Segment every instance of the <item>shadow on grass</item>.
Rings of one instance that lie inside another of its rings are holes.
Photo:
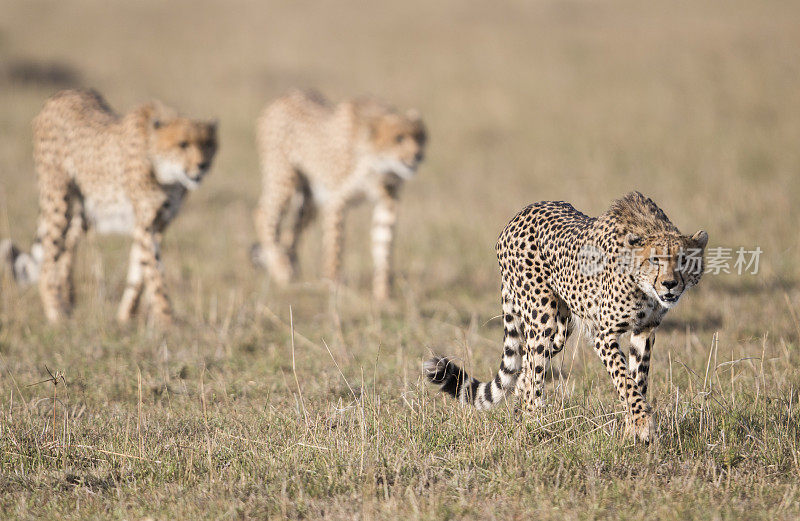
[[[666,418],[668,427],[660,429],[660,442],[671,450],[694,456],[704,455],[721,467],[731,469],[748,461],[755,462],[762,466],[771,465],[776,473],[794,473],[794,455],[798,438],[797,420],[798,414],[790,406],[790,401],[781,397],[760,397],[744,395],[739,397],[742,403],[749,398],[751,402],[735,407],[718,403],[699,408],[695,405],[679,417]]]
[[[44,61],[29,59],[12,59],[7,64],[0,68],[0,83],[13,84],[24,86],[66,88],[79,87],[82,83],[81,74],[76,68],[66,63],[58,61]]]
[[[111,490],[117,487],[122,476],[117,471],[116,475],[110,474],[102,477],[89,474],[81,474],[67,473],[62,481],[58,484],[61,489],[70,489],[76,487],[84,488],[94,492],[99,492]]]
[[[711,332],[721,329],[724,323],[722,316],[717,314],[710,314],[705,316],[680,320],[671,320],[668,316],[659,327],[659,331],[665,332],[682,331],[689,329],[696,332]]]
[[[790,292],[799,288],[798,281],[790,279],[772,278],[765,280],[755,277],[724,277],[715,282],[713,290],[727,295],[736,296],[780,295],[784,292]]]

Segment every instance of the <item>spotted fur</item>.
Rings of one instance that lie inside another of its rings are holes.
[[[337,281],[340,274],[344,213],[348,207],[365,198],[374,204],[372,228],[372,252],[374,263],[373,293],[381,301],[389,296],[391,281],[391,258],[399,194],[403,182],[414,175],[422,158],[427,134],[419,116],[414,110],[402,114],[381,102],[370,99],[347,101],[334,105],[317,93],[291,92],[270,104],[259,119],[257,132],[263,182],[262,194],[254,218],[259,241],[251,251],[254,263],[265,268],[278,283],[287,283],[295,277],[297,263],[296,250],[299,237],[320,208],[323,225],[324,276]]]
[[[626,433],[647,442],[653,434],[651,407],[646,400],[650,356],[657,328],[668,309],[674,306],[684,291],[698,283],[703,271],[702,255],[708,240],[707,232],[699,231],[691,236],[682,235],[653,200],[633,191],[615,202],[608,211],[596,218],[586,216],[565,202],[541,202],[528,206],[510,221],[499,237],[496,250],[501,269],[504,340],[503,355],[498,373],[492,381],[481,382],[469,376],[448,358],[436,357],[426,362],[424,368],[429,380],[463,403],[485,410],[497,403],[513,388],[523,411],[534,411],[544,405],[545,369],[552,358],[562,350],[571,331],[571,319],[579,318],[593,334],[593,346],[607,370],[626,409]],[[627,359],[620,348],[619,336],[631,332],[631,350]]]
[[[40,213],[36,239],[30,253],[22,252],[6,240],[0,247],[19,282],[38,282],[46,318],[54,322],[70,313],[74,300],[74,289],[71,275],[75,248],[84,231],[92,226],[100,233],[121,233],[133,237],[127,283],[116,318],[124,322],[133,315],[143,292],[148,296],[151,316],[161,322],[170,322],[171,311],[162,276],[160,249],[162,234],[177,214],[188,191],[195,189],[208,170],[217,148],[216,124],[181,118],[173,110],[155,102],[142,105],[123,116],[116,115],[102,97],[94,91],[65,90],[50,98],[33,122],[34,160],[38,176]]]

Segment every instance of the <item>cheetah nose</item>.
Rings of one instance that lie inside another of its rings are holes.
[[[677,286],[677,284],[678,284],[676,280],[669,280],[667,281],[663,281],[662,284],[667,290],[670,290]]]
[[[210,166],[210,162],[203,162],[198,165],[198,168],[201,170],[206,170]]]
[[[424,156],[424,154],[420,152],[418,154],[417,152],[414,158],[417,163],[421,162],[423,160]]]

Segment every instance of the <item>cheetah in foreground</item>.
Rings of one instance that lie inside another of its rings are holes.
[[[424,364],[427,379],[463,402],[484,410],[497,404],[512,387],[521,402],[521,409],[530,412],[542,407],[546,367],[552,358],[562,350],[573,325],[572,318],[579,318],[593,334],[595,350],[604,364],[627,410],[625,434],[647,443],[653,435],[652,409],[646,400],[650,354],[654,341],[654,332],[668,310],[676,305],[683,292],[699,282],[703,271],[703,253],[709,237],[704,230],[689,236],[682,235],[654,201],[634,191],[614,202],[608,211],[596,218],[587,217],[565,202],[541,202],[528,206],[513,218],[500,235],[496,248],[502,275],[502,302],[504,321],[504,351],[498,374],[492,381],[481,383],[446,358],[435,357]],[[631,350],[627,361],[619,346],[619,336],[631,331]]]
[[[416,111],[400,113],[379,101],[368,99],[346,101],[335,106],[317,93],[292,92],[270,104],[262,113],[257,126],[257,137],[263,181],[263,191],[254,217],[259,242],[252,247],[252,261],[266,269],[277,283],[285,284],[293,279],[297,267],[296,250],[299,236],[314,217],[317,206],[321,210],[323,225],[324,277],[335,281],[339,278],[344,215],[346,208],[364,197],[374,204],[372,228],[372,252],[374,264],[373,293],[376,299],[383,300],[389,296],[391,281],[391,256],[399,193],[402,183],[413,176],[423,158],[426,130]]]
[[[11,263],[14,276],[22,282],[39,282],[39,289],[46,316],[52,323],[69,314],[74,300],[74,291],[71,274],[75,248],[82,233],[91,225],[100,233],[122,233],[133,237],[127,282],[117,314],[118,321],[127,321],[135,311],[143,290],[149,301],[151,318],[162,323],[170,321],[171,313],[161,270],[160,247],[163,232],[176,215],[187,192],[195,189],[208,171],[217,148],[216,124],[186,119],[158,103],[147,103],[122,116],[115,114],[100,95],[93,91],[65,90],[49,99],[33,122],[34,160],[38,176],[40,213],[36,238],[30,254],[21,252],[6,240],[0,248]]]

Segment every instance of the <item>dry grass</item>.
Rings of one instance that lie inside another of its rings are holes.
[[[164,256],[172,298],[183,323],[167,333],[115,326],[112,314],[124,280],[127,241],[92,236],[82,244],[78,273],[79,303],[74,320],[57,328],[45,325],[35,290],[16,288],[5,276],[0,286],[0,518],[356,518],[725,519],[795,519],[800,514],[798,408],[800,342],[800,249],[795,225],[800,219],[800,6],[786,1],[650,2],[274,2],[52,2],[0,1],[0,233],[27,245],[35,227],[36,205],[29,123],[45,98],[64,84],[96,86],[120,110],[153,96],[177,105],[186,113],[220,118],[222,147],[214,171],[167,234]],[[651,391],[658,416],[659,441],[647,449],[623,442],[611,384],[589,348],[573,340],[558,362],[560,377],[549,383],[549,409],[541,417],[519,422],[507,406],[484,415],[456,407],[420,382],[420,362],[431,350],[460,356],[480,378],[496,370],[500,348],[498,273],[492,245],[505,222],[527,202],[561,198],[594,215],[630,188],[652,195],[683,230],[707,229],[713,245],[764,249],[758,276],[707,276],[663,324],[654,355]],[[246,250],[253,237],[250,215],[259,187],[253,143],[253,121],[261,105],[291,86],[315,86],[335,97],[371,92],[422,111],[431,129],[429,160],[404,195],[398,252],[398,297],[383,310],[369,303],[365,209],[350,216],[346,289],[333,293],[317,282],[317,229],[303,245],[305,282],[287,290],[276,289],[247,263]]]

